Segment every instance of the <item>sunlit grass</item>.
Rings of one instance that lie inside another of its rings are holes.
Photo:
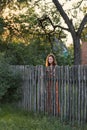
[[[13,106],[9,105],[1,105],[0,110],[0,130],[83,130],[83,128],[75,127],[73,125],[73,127],[69,125],[64,125],[64,123],[60,123],[60,121],[58,119],[51,116],[50,117],[46,116],[45,116],[42,114],[37,114],[32,112],[28,112],[23,110],[18,109]],[[84,130],[87,130],[87,126],[85,126]]]

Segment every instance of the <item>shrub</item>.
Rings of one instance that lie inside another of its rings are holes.
[[[8,102],[13,101],[17,101],[21,96],[21,84],[22,80],[20,74],[18,72],[14,72],[11,68],[11,67],[6,60],[2,57],[0,57],[0,101],[5,101],[3,102],[7,101]]]

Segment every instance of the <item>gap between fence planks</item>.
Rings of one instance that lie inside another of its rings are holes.
[[[29,111],[39,112],[43,112],[45,114],[47,113],[52,115],[54,116],[58,116],[62,123],[64,121],[68,121],[72,124],[75,124],[76,122],[79,124],[83,124],[86,122],[87,118],[87,66],[80,65],[78,66],[57,66],[56,69],[56,76],[51,79],[52,81],[53,82],[51,87],[52,87],[51,91],[52,97],[51,101],[52,103],[52,111],[49,113],[47,110],[47,83],[49,79],[47,78],[46,71],[46,67],[41,65],[36,66],[22,65],[18,65],[14,66],[11,66],[14,71],[19,71],[21,75],[23,80],[22,89],[22,97],[20,101],[19,102],[19,106]],[[58,113],[56,113],[56,108],[57,110],[55,103],[56,103],[55,92],[55,85],[56,79],[58,82],[58,94],[59,92],[58,98],[60,106],[60,112]]]

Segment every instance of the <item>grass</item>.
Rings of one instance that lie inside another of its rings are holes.
[[[62,123],[60,123],[60,122],[57,118],[45,116],[42,114],[37,114],[32,112],[28,112],[23,110],[18,109],[15,107],[11,105],[7,104],[8,105],[0,105],[0,130],[87,130],[87,126],[86,125],[84,129],[80,127],[81,128],[77,127],[71,127],[70,125],[66,125]]]

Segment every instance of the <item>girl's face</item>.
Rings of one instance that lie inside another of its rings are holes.
[[[54,60],[52,56],[49,56],[48,59],[48,63],[51,64],[52,64]]]

